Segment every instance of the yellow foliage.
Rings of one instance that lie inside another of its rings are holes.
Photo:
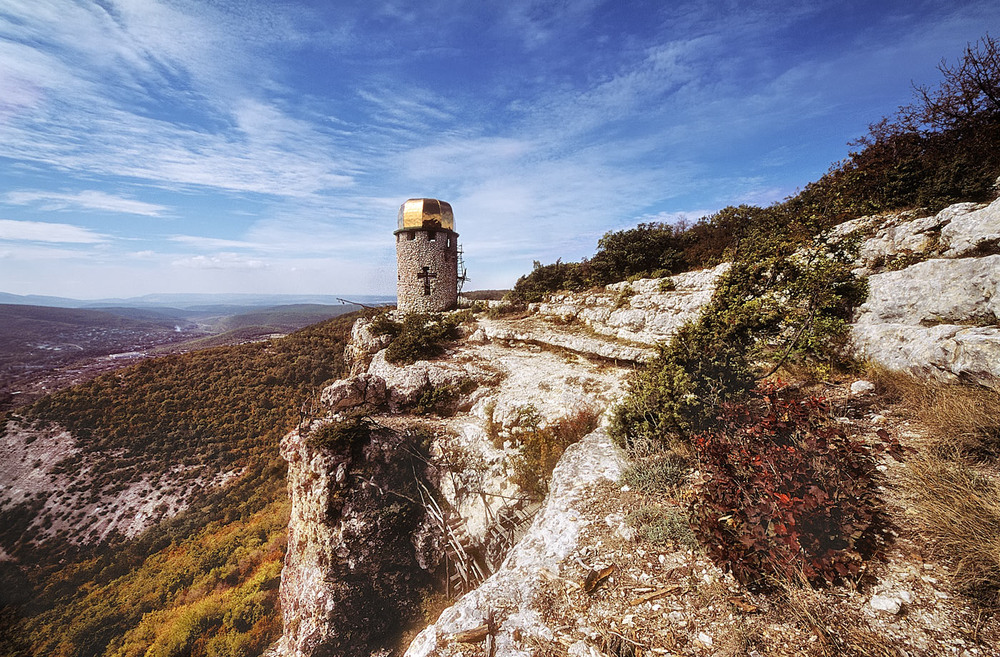
[[[65,607],[29,620],[30,635],[35,653],[57,655],[105,655],[109,657],[170,657],[182,655],[245,656],[259,653],[278,636],[281,627],[277,602],[278,586],[284,554],[289,505],[286,499],[276,500],[246,520],[208,525],[199,534],[149,557],[140,567],[102,586],[95,587]],[[103,652],[88,652],[87,645],[113,632]]]

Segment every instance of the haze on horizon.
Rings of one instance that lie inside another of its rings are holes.
[[[0,292],[88,298],[179,292],[329,294],[393,294],[395,209],[408,197],[435,196],[453,204],[473,289],[508,287],[536,261],[590,256],[601,234],[647,221],[695,219],[732,203],[768,204],[792,194],[849,152],[846,142],[864,134],[868,124],[911,100],[911,83],[934,85],[940,59],[957,60],[968,43],[999,27],[1000,7],[993,1],[613,2],[609,1],[470,3],[447,0],[424,2],[238,2],[234,0],[5,0],[0,6]]]

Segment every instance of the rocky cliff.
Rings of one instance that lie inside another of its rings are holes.
[[[320,397],[328,417],[289,434],[282,442],[282,455],[288,462],[292,514],[281,594],[285,633],[272,655],[366,654],[377,647],[374,636],[393,637],[421,595],[420,586],[433,578],[458,592],[488,582],[465,597],[465,601],[497,599],[509,612],[524,606],[524,623],[508,627],[540,630],[542,622],[529,603],[545,570],[574,550],[584,520],[575,509],[595,482],[615,480],[622,468],[622,456],[600,428],[570,447],[556,468],[545,504],[517,478],[526,436],[553,436],[546,429],[586,431],[622,392],[624,375],[685,319],[693,318],[711,295],[712,283],[720,270],[676,276],[676,282],[639,281],[581,298],[562,296],[557,303],[537,305],[528,317],[475,320],[443,358],[399,366],[386,361],[384,340],[372,332],[366,319],[356,323],[346,353],[353,375],[326,388]],[[348,425],[361,412],[379,427],[364,449],[345,452],[318,446],[322,435]],[[389,464],[413,462],[392,432],[402,435],[421,433],[429,446],[427,462],[390,471]],[[378,509],[390,503],[407,508],[408,524],[380,525]],[[467,602],[440,631],[445,633],[480,612],[484,605]],[[414,414],[432,392],[451,392],[429,417]],[[419,639],[425,653],[435,644],[433,628]],[[385,571],[400,573],[391,586],[382,583]],[[411,471],[425,473],[415,492]],[[379,551],[386,550],[385,565],[377,565]]]
[[[854,231],[866,237],[860,249],[860,270],[868,275],[869,291],[868,301],[859,309],[852,333],[852,345],[857,356],[888,368],[949,381],[963,380],[998,388],[1000,380],[1000,199],[985,207],[967,203],[953,205],[932,216],[921,217],[911,213],[859,219],[837,228],[842,236]]]
[[[625,374],[706,303],[724,266],[665,279],[620,283],[598,292],[554,295],[519,318],[477,319],[441,359],[400,366],[386,362],[383,341],[359,321],[348,354],[353,361],[352,376],[325,389],[322,399],[335,424],[345,413],[363,410],[378,423],[404,430],[421,426],[429,440],[427,488],[435,503],[423,505],[424,519],[396,537],[394,551],[403,548],[413,581],[442,576],[442,561],[467,559],[463,595],[410,643],[408,657],[469,654],[508,656],[555,652],[574,655],[704,654],[735,649],[738,636],[750,636],[751,617],[767,602],[749,600],[728,575],[682,542],[683,531],[664,544],[639,535],[629,518],[654,506],[658,515],[670,518],[670,506],[616,483],[626,462],[600,427],[566,450],[554,471],[542,506],[513,482],[528,417],[535,428],[553,425],[586,409],[602,413],[622,395]],[[996,386],[1000,380],[996,294],[1000,257],[995,251],[999,202],[987,207],[961,203],[931,217],[908,213],[858,219],[834,230],[833,237],[861,239],[859,272],[868,276],[871,295],[856,317],[851,346],[858,355],[888,368]],[[356,654],[319,646],[317,636],[355,636],[346,628],[369,617],[345,602],[342,583],[353,563],[371,563],[372,552],[356,558],[347,540],[345,511],[330,512],[330,497],[349,476],[339,457],[317,453],[299,431],[283,442],[294,506],[282,593],[286,633],[276,654]],[[972,611],[951,601],[943,585],[929,575],[942,567],[910,539],[898,536],[898,546],[873,572],[877,586],[834,599],[800,594],[790,604],[846,620],[874,636],[907,637],[907,646],[963,645],[954,635],[972,626]],[[847,382],[831,390],[842,418],[859,436],[884,431],[887,419],[866,405],[864,388]],[[767,609],[770,636],[759,645],[788,646],[813,641],[777,610]],[[454,393],[436,416],[412,416],[429,392],[446,389]],[[427,521],[428,506],[440,515],[438,523]],[[438,548],[436,560],[416,546]],[[605,580],[614,591],[597,591]],[[371,546],[383,539],[367,536]]]
[[[611,442],[604,431],[599,429],[566,450],[552,476],[552,485],[543,507],[524,537],[510,552],[498,570],[477,589],[462,597],[458,603],[444,611],[436,622],[421,633],[406,651],[406,657],[425,657],[454,642],[454,636],[481,625],[492,614],[497,625],[493,635],[498,655],[532,654],[529,647],[534,641],[551,639],[553,634],[545,619],[546,606],[545,591],[550,580],[563,576],[567,559],[577,551],[582,530],[593,522],[583,510],[587,495],[597,483],[618,481],[625,463],[624,455]]]
[[[333,424],[316,423],[293,431],[282,440],[281,454],[289,463],[288,485],[292,504],[285,564],[280,582],[284,632],[280,643],[272,649],[272,654],[298,657],[317,655],[369,655],[393,643],[403,625],[415,617],[420,597],[441,557],[440,545],[433,540],[433,530],[419,499],[433,484],[428,478],[419,435],[381,427],[364,420],[355,419]]]

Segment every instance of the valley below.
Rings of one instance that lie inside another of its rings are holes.
[[[100,309],[67,308],[18,304],[0,304],[0,412],[28,404],[45,395],[148,358],[216,346],[232,345],[278,337],[321,320],[357,310],[359,306],[307,304],[256,307],[216,305],[183,309],[167,307],[107,307]]]

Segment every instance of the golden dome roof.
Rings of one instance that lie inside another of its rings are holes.
[[[441,228],[454,231],[454,218],[451,205],[445,201],[429,198],[419,198],[415,199],[409,199],[401,205],[398,214],[398,230],[428,228]]]

